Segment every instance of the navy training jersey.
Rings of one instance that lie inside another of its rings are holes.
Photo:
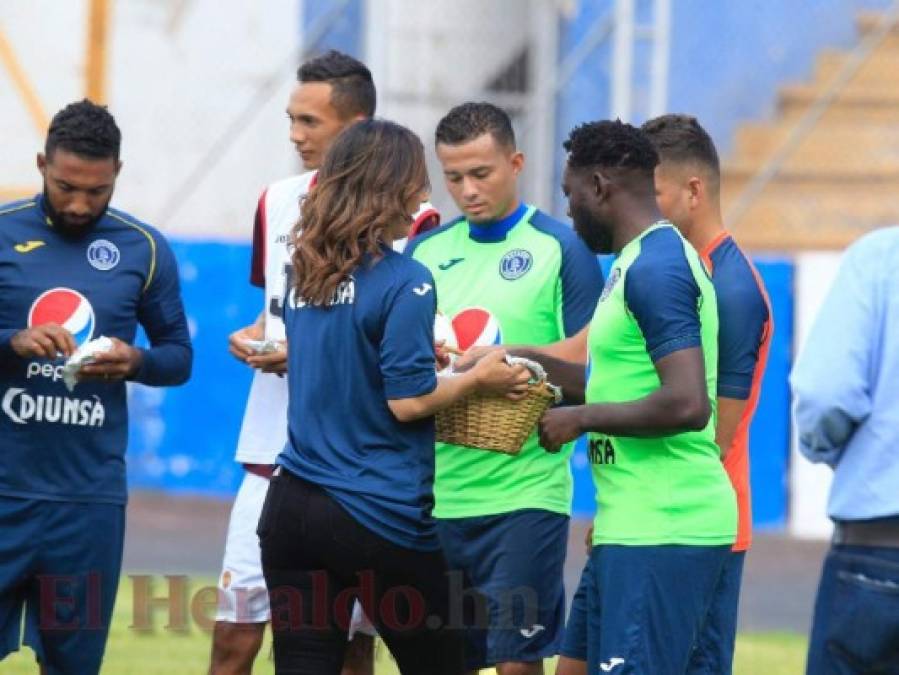
[[[717,237],[700,253],[710,272],[718,300],[719,318],[719,369],[718,396],[741,400],[749,400],[760,383],[760,373],[758,367],[761,355],[772,332],[770,303],[763,282],[752,264],[730,235],[725,233]]]
[[[60,376],[64,360],[22,359],[13,352],[9,341],[21,329],[56,322],[71,332],[79,346],[104,334],[132,344],[138,323],[144,327],[151,344],[133,380],[152,385],[179,384],[188,378],[193,357],[180,294],[176,261],[165,239],[154,229],[117,210],[109,209],[88,234],[78,239],[61,237],[53,228],[40,197],[0,206],[0,355],[0,495],[70,501],[120,503],[126,502],[125,452],[127,443],[126,384],[122,381],[84,381],[68,392]]]
[[[750,426],[760,398],[762,382],[774,326],[774,319],[764,282],[751,262],[727,232],[721,232],[700,253],[710,272],[718,300],[719,326],[719,376],[717,393],[719,397],[746,401],[745,407],[724,460],[724,464],[736,492],[739,510],[739,531],[734,550],[747,550],[751,543],[751,499],[749,446]]]
[[[436,305],[433,277],[425,266],[384,247],[384,257],[374,264],[364,262],[339,287],[328,307],[306,305],[290,292],[285,308],[285,322],[289,351],[288,443],[277,463],[301,478],[321,486],[361,524],[386,539],[406,548],[429,551],[439,549],[433,518],[434,428],[432,417],[405,424],[398,421],[387,406],[388,399],[412,398],[432,392],[436,387],[433,327]]]

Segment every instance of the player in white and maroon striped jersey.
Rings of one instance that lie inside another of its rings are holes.
[[[249,674],[270,617],[268,594],[263,576],[256,529],[275,459],[285,446],[287,427],[287,383],[281,375],[286,368],[286,350],[259,355],[253,347],[266,340],[282,344],[285,338],[282,305],[290,260],[291,233],[300,217],[300,204],[310,189],[314,189],[317,171],[331,142],[350,124],[374,115],[375,91],[370,72],[361,62],[333,50],[302,65],[287,107],[291,139],[308,172],[270,184],[260,197],[255,216],[250,283],[264,289],[264,305],[255,323],[232,333],[228,341],[232,355],[255,369],[235,457],[245,468],[245,474],[232,509],[219,584],[219,604],[216,618],[210,673],[214,675]],[[360,675],[373,673],[373,628],[356,603],[342,675]],[[414,219],[413,231],[422,232],[439,225],[439,214],[426,203]]]

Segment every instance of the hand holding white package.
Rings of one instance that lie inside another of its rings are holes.
[[[243,340],[243,344],[252,351],[256,355],[261,355],[273,353],[283,349],[283,345],[280,341],[274,340],[253,340],[248,339]]]
[[[112,350],[114,345],[111,339],[105,336],[101,336],[84,344],[75,351],[68,359],[63,367],[63,380],[68,390],[73,391],[77,381],[77,375],[81,368],[85,365],[95,362],[97,355]]]

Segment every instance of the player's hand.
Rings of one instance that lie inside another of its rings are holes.
[[[505,353],[502,347],[497,345],[481,346],[472,347],[465,351],[454,363],[454,370],[457,372],[464,372],[471,369],[477,363],[488,354],[496,352],[500,352]]]
[[[435,344],[436,370],[439,372],[450,366],[451,362],[451,356],[454,352],[450,351],[450,349],[446,347],[446,340],[438,340]]]
[[[591,553],[593,546],[593,540],[594,526],[592,522],[591,523],[585,534],[584,542],[587,555]]]
[[[493,350],[477,362],[472,369],[481,390],[499,395],[503,395],[512,400],[519,400],[526,395],[531,372],[522,365],[510,366],[505,360],[506,354],[504,350]]]
[[[562,445],[578,438],[583,432],[581,422],[581,413],[584,406],[571,406],[550,409],[544,415],[538,424],[540,443],[543,448],[552,453],[558,452]]]
[[[282,348],[276,351],[265,354],[253,354],[246,359],[246,363],[252,367],[266,373],[272,373],[282,375],[287,372],[287,363],[288,355],[286,342],[282,342]]]
[[[233,332],[229,337],[229,352],[240,361],[248,364],[248,359],[255,354],[245,343],[246,340],[264,340],[264,327],[257,322]]]
[[[55,323],[49,323],[22,330],[15,334],[11,340],[10,345],[13,351],[21,358],[43,358],[55,360],[60,353],[67,357],[71,356],[77,348],[74,338],[68,330]]]
[[[143,358],[143,352],[119,339],[112,337],[113,346],[111,350],[97,354],[94,362],[81,367],[78,372],[78,380],[122,380],[135,374],[140,368]]]

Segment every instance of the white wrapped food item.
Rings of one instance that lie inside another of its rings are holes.
[[[261,355],[273,353],[283,349],[283,345],[280,341],[274,340],[253,340],[247,339],[243,341],[244,345],[257,355]]]
[[[525,366],[532,373],[528,384],[537,384],[542,382],[546,382],[555,399],[556,404],[561,403],[563,399],[563,394],[561,388],[549,383],[547,373],[541,364],[535,361],[521,357],[509,356],[507,355],[506,359],[507,363],[512,366],[520,364]]]
[[[97,355],[112,350],[114,345],[111,339],[105,336],[101,336],[93,340],[88,341],[76,350],[68,359],[63,367],[62,374],[65,385],[70,392],[73,391],[77,381],[77,374],[83,366],[94,362]]]
[[[437,344],[442,343],[451,349],[458,349],[458,341],[451,320],[445,315],[438,311],[435,316],[434,327],[434,339]]]
[[[533,384],[547,380],[547,375],[545,370],[541,364],[535,361],[526,358],[506,355],[506,361],[510,366],[519,365],[523,365],[530,371],[532,376],[528,383]]]
[[[457,358],[458,350],[458,341],[451,320],[439,311],[436,312],[434,324],[434,337],[435,345],[441,345],[447,354],[449,359],[449,363],[440,373],[445,374],[450,372],[453,364]]]

